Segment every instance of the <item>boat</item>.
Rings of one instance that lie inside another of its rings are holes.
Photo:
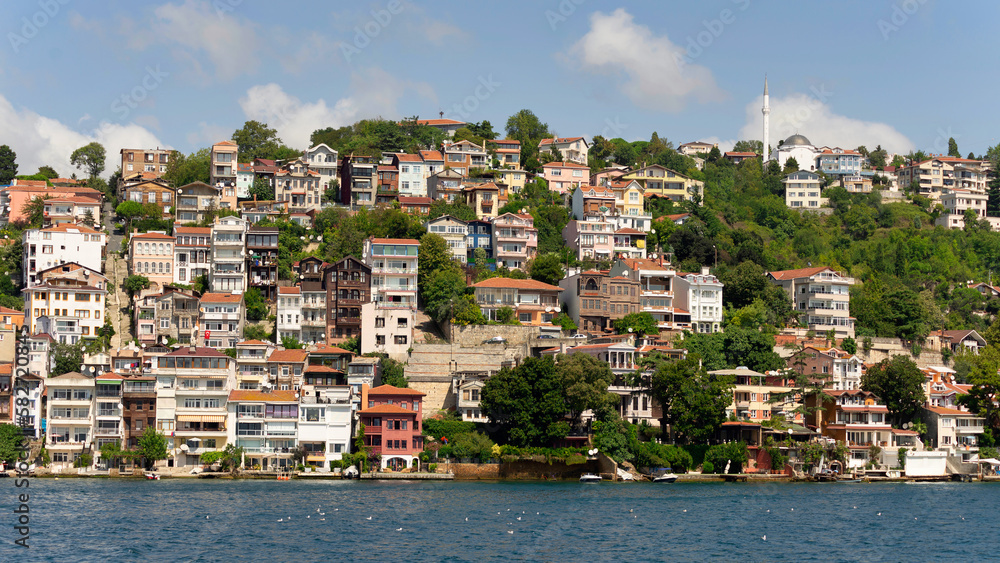
[[[584,474],[580,477],[579,481],[588,483],[593,482],[601,482],[603,478],[599,475],[591,474]]]
[[[666,473],[653,478],[652,482],[657,483],[674,483],[678,478],[677,474],[670,473]]]
[[[155,473],[148,472],[144,474],[144,475],[147,480],[160,480],[161,476]]]

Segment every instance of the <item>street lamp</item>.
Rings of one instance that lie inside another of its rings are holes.
[[[718,258],[718,253],[717,246],[713,244],[713,248],[715,253],[715,261],[714,268],[718,269],[717,268]]]

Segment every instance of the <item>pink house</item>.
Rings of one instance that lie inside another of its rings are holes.
[[[365,427],[364,443],[372,452],[381,456],[381,469],[400,470],[406,468],[419,468],[419,454],[423,449],[422,424],[422,400],[425,394],[411,389],[383,385],[369,389],[367,385],[363,385],[360,418]]]
[[[570,192],[577,186],[588,185],[590,181],[590,170],[587,166],[572,162],[551,162],[542,166],[541,176],[548,182],[548,186],[550,190],[563,194]]]

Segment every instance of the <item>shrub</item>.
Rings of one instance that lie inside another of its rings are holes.
[[[702,468],[702,473],[707,474],[715,473],[714,472],[714,466],[711,462],[707,461],[703,463]]]
[[[81,454],[78,458],[73,461],[73,467],[78,468],[87,468],[91,466],[93,459],[92,454]]]
[[[439,440],[443,437],[447,437],[453,441],[457,435],[469,433],[475,431],[476,427],[475,423],[448,418],[440,419],[428,418],[423,421],[423,434]]]
[[[434,473],[437,471],[438,465],[437,463],[432,463],[427,466],[429,472]]]
[[[737,474],[741,472],[749,457],[749,453],[745,442],[734,442],[736,443],[722,444],[713,446],[706,452],[705,457],[706,462],[711,462],[714,467],[718,467],[721,471],[725,471],[728,463],[730,474]]]

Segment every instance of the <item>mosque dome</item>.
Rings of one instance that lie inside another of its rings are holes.
[[[783,146],[808,145],[813,145],[807,138],[802,135],[798,134],[794,134],[786,139],[783,144]]]

